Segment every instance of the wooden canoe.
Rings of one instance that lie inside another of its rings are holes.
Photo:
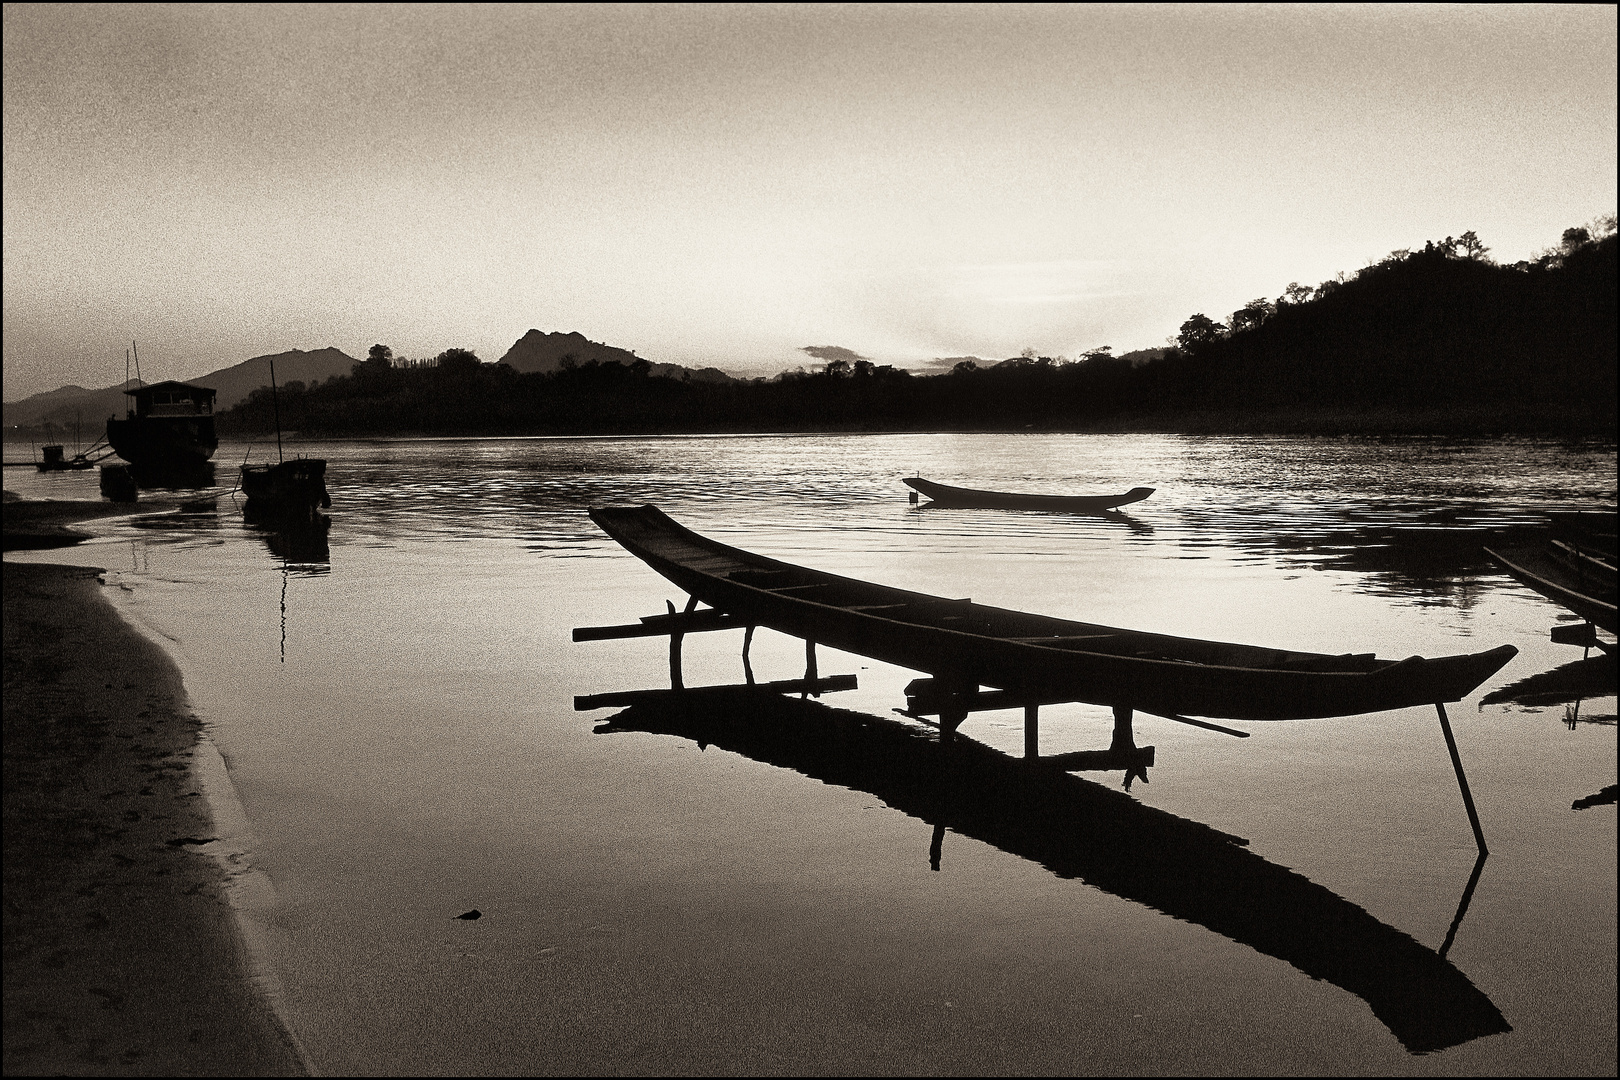
[[[1010,493],[954,487],[915,477],[906,477],[902,482],[941,506],[960,508],[1012,509],[1088,513],[1104,511],[1143,500],[1155,492],[1153,488],[1137,487],[1123,494],[1092,496],[1065,496]]]
[[[936,676],[941,683],[972,694],[982,685],[1006,692],[1009,703],[1040,704],[1077,701],[1171,715],[1252,720],[1279,720],[1352,715],[1460,700],[1509,661],[1518,651],[1508,644],[1485,652],[1436,658],[1378,659],[1372,654],[1318,654],[1161,635],[1031,614],[898,589],[809,569],[730,547],[686,529],[654,506],[592,509],[589,516],[612,538],[695,599],[708,604],[731,625],[752,624]]]
[[[1602,580],[1601,564],[1574,552],[1561,552],[1555,543],[1542,548],[1531,547],[1499,550],[1486,547],[1485,551],[1514,578],[1534,591],[1571,611],[1609,633],[1616,633],[1616,597],[1612,566],[1607,569],[1608,582]],[[1581,565],[1572,565],[1571,554],[1601,569],[1595,573]]]

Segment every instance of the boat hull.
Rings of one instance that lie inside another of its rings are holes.
[[[322,459],[300,458],[275,464],[245,465],[241,467],[241,489],[250,502],[266,507],[312,508],[316,506],[329,507],[331,502],[325,483],[326,460]]]
[[[173,417],[138,417],[107,420],[106,439],[120,458],[135,465],[177,469],[198,465],[211,459],[219,444],[212,415]]]
[[[1546,549],[1520,548],[1498,550],[1486,547],[1485,551],[1517,581],[1611,634],[1616,633],[1617,613],[1615,590],[1612,580],[1606,583],[1586,576],[1550,555]]]
[[[904,483],[942,507],[1032,510],[1078,513],[1094,513],[1108,510],[1140,501],[1154,493],[1154,488],[1138,487],[1122,494],[1094,496],[1064,496],[1010,493],[952,487],[915,477],[901,478]]]
[[[732,548],[689,531],[652,506],[592,510],[592,519],[626,549],[694,597],[737,619],[932,675],[970,695],[983,685],[1006,691],[1027,703],[1074,701],[1136,709],[1151,713],[1245,720],[1279,720],[1342,716],[1460,700],[1517,654],[1512,646],[1450,657],[1379,660],[1369,654],[1314,654],[1146,633],[1019,612],[901,590],[811,570]]]

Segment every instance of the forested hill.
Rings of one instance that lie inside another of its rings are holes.
[[[1572,243],[1567,253],[1510,268],[1454,254],[1443,245],[1396,254],[1347,281],[1324,283],[1307,302],[1253,302],[1215,331],[1190,319],[1182,333],[1182,353],[1156,371],[1158,385],[1174,400],[1222,409],[1337,405],[1357,408],[1522,406],[1527,409],[1590,411],[1614,417],[1616,385],[1616,238],[1612,234],[1598,242]]]
[[[978,429],[1481,433],[1516,432],[1613,436],[1616,428],[1616,240],[1611,229],[1597,239],[1578,229],[1537,261],[1502,267],[1489,261],[1472,233],[1394,255],[1357,273],[1309,289],[1291,284],[1277,300],[1255,300],[1223,321],[1195,314],[1182,326],[1177,349],[1115,357],[1102,348],[1076,360],[1028,355],[991,366],[960,362],[951,373],[925,377],[863,361],[835,360],[816,372],[728,385],[659,376],[648,362],[569,364],[553,372],[521,373],[453,349],[431,362],[392,367],[378,345],[371,360],[311,390],[292,384],[280,396],[282,427],[314,436],[402,434],[583,434],[736,431]],[[218,419],[221,434],[242,435],[273,430],[270,395],[263,391]]]

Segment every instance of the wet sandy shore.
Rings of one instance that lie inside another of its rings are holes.
[[[74,523],[93,519],[173,510],[196,499],[170,496],[143,499],[138,503],[116,503],[109,501],[19,499],[15,493],[4,492],[3,530],[3,550],[41,550],[73,545],[89,538],[87,534],[71,527]]]
[[[121,619],[104,596],[95,569],[7,563],[4,569],[4,1073],[15,1074],[287,1075],[304,1073],[299,1053],[273,1011],[249,981],[247,958],[226,896],[224,870],[198,848],[212,836],[211,814],[191,772],[200,728],[186,701],[179,671],[162,652]],[[17,503],[6,506],[8,549]],[[30,523],[62,529],[67,517]]]

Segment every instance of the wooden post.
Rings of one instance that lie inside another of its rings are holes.
[[[679,690],[684,689],[681,650],[684,633],[677,631],[671,633],[669,656],[671,683],[672,689]],[[694,595],[689,598],[684,610],[689,615],[697,606],[697,597]],[[668,614],[673,617],[676,613],[673,602],[666,600]]]
[[[745,631],[742,654],[742,660],[746,681],[750,686],[756,682],[751,668],[750,657],[751,644],[755,629],[754,624],[748,624]]]
[[[1033,760],[1039,757],[1038,743],[1039,739],[1038,719],[1039,709],[1039,704],[1027,704],[1025,708],[1024,733],[1025,753],[1025,759]]]
[[[670,634],[669,656],[670,676],[672,689],[679,690],[684,689],[681,650],[684,634],[677,631]],[[675,613],[675,608],[672,601],[666,600],[668,612],[672,617]]]
[[[1442,703],[1436,702],[1436,707],[1440,722],[1468,816],[1479,851],[1483,855],[1488,852],[1480,823],[1463,768],[1450,724]]]
[[[806,639],[806,663],[805,680],[812,683],[818,678],[817,669],[816,647],[814,641]],[[808,697],[810,693],[808,689],[801,694],[801,699]]]
[[[1133,711],[1132,707],[1115,705],[1113,709],[1114,721],[1114,730],[1110,750],[1127,750],[1135,748],[1133,729],[1132,725]]]

